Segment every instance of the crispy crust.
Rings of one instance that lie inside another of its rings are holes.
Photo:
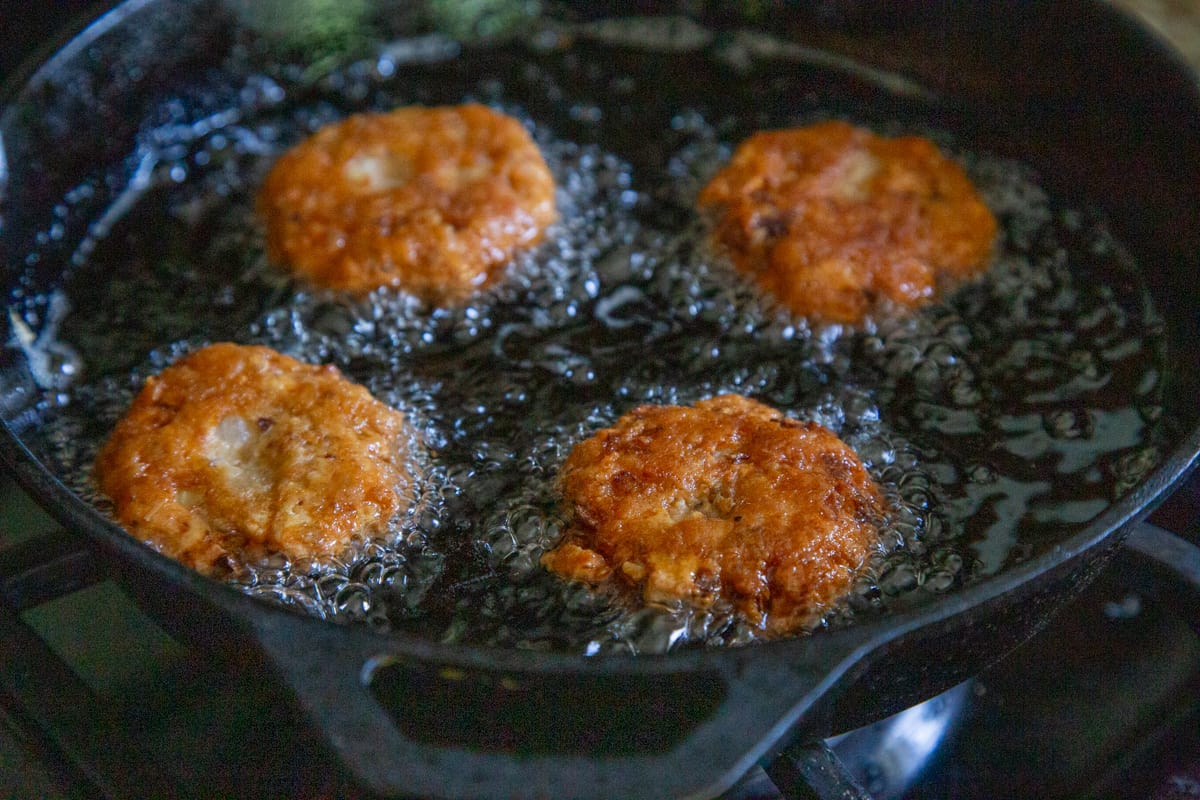
[[[697,204],[714,218],[713,240],[739,268],[796,313],[822,321],[858,324],[884,300],[901,308],[915,308],[934,300],[944,279],[963,280],[984,271],[989,263],[997,230],[996,221],[959,165],[943,156],[932,142],[922,137],[882,138],[838,120],[803,128],[757,133],[737,148],[730,163],[701,191]]]
[[[611,580],[639,592],[648,602],[678,600],[705,608],[721,597],[771,636],[792,633],[813,623],[823,608],[847,591],[855,574],[878,539],[878,526],[885,512],[881,494],[854,452],[823,426],[791,420],[761,403],[734,395],[724,395],[689,406],[640,406],[572,449],[559,478],[562,496],[571,525],[564,540],[541,558],[544,567],[567,578],[597,584]]]
[[[266,348],[221,343],[194,352],[148,380],[124,418],[120,420],[95,461],[95,476],[101,491],[113,501],[116,517],[130,533],[189,566],[208,574],[227,565],[280,552],[290,558],[337,556],[353,536],[377,534],[410,499],[412,480],[405,464],[405,421],[401,413],[373,399],[366,389],[345,379],[335,367],[308,365]]]
[[[382,114],[359,114],[325,127],[281,156],[268,175],[257,198],[258,211],[266,224],[268,255],[318,285],[362,294],[382,286],[403,289],[436,302],[464,298],[494,278],[497,271],[518,250],[542,240],[546,227],[556,219],[553,178],[535,143],[517,120],[477,104],[434,108],[409,107]]]

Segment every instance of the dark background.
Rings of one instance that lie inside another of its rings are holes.
[[[35,52],[42,56],[51,52],[69,36],[83,27],[90,19],[103,11],[110,4],[93,0],[5,0],[0,5],[0,77],[7,79],[18,65]],[[64,29],[70,32],[67,37],[61,33]]]

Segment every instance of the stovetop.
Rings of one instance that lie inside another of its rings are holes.
[[[1169,800],[1200,797],[1200,549],[1179,557],[1162,554],[1172,539],[1148,526],[1135,532],[1093,585],[1025,646],[977,678],[892,719],[828,742],[851,777],[873,798],[1151,798]],[[0,686],[0,709],[0,796],[17,798],[312,796],[348,792],[344,777],[326,763],[285,698],[253,669],[231,671],[164,633],[112,581],[100,580],[77,592],[29,607],[16,616],[6,608],[0,626]],[[0,561],[55,525],[6,478],[0,476]],[[1200,540],[1200,476],[1178,491],[1151,519]],[[757,767],[726,795],[732,800],[773,800],[784,796]],[[70,546],[69,534],[38,540]]]

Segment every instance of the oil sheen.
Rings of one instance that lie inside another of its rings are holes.
[[[632,608],[605,591],[559,581],[537,565],[564,528],[555,490],[556,473],[572,446],[640,403],[688,403],[723,392],[741,393],[831,429],[859,453],[894,509],[853,592],[822,624],[835,625],[921,603],[1045,551],[1100,513],[1154,466],[1164,356],[1159,322],[1132,262],[1099,214],[1047,194],[1036,171],[960,140],[936,100],[901,79],[756,40],[706,38],[685,27],[648,42],[636,26],[577,31],[537,28],[520,40],[485,46],[430,39],[393,42],[371,57],[321,75],[249,50],[234,57],[214,84],[164,103],[125,162],[83,182],[69,213],[88,215],[87,233],[66,247],[51,242],[30,261],[61,258],[67,278],[57,291],[13,298],[10,309],[44,389],[36,446],[69,485],[104,509],[88,478],[94,454],[143,381],[183,353],[218,339],[264,344],[309,362],[331,363],[409,416],[418,441],[418,502],[382,539],[360,543],[345,562],[252,564],[228,578],[248,593],[328,619],[456,642],[581,652],[643,652],[754,641],[756,634],[724,609]],[[541,245],[515,259],[503,279],[466,305],[433,310],[402,294],[379,292],[359,301],[295,283],[266,261],[252,200],[259,182],[278,154],[316,128],[357,110],[481,101],[523,120],[555,173],[560,218]],[[852,329],[815,328],[774,306],[709,249],[693,203],[698,190],[751,131],[840,117],[884,133],[929,135],[964,166],[1003,226],[995,262],[988,274],[917,313]]]

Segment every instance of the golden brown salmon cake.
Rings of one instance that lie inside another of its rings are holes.
[[[258,195],[257,206],[266,226],[268,255],[318,285],[361,294],[380,287],[400,288],[435,302],[463,298],[487,283],[514,253],[543,239],[545,228],[556,219],[553,178],[536,144],[517,120],[478,104],[447,107],[406,107],[387,113],[358,114],[327,126],[282,155],[270,171]]]
[[[722,395],[690,406],[640,406],[571,450],[559,478],[570,526],[562,543],[542,556],[542,566],[567,578],[597,584],[612,580],[639,592],[647,602],[679,600],[703,608],[721,598],[770,635],[791,634],[815,622],[823,609],[849,589],[853,576],[876,543],[885,508],[881,494],[855,453],[830,431],[814,423],[793,420],[762,404],[736,395]]]
[[[923,137],[884,138],[837,120],[802,128],[757,133],[738,147],[729,163],[701,191],[697,204],[714,218],[714,240],[739,268],[796,313],[819,321],[856,324],[878,309],[882,300],[898,308],[916,308],[936,298],[942,280],[962,280],[984,271],[989,264],[998,224],[962,169]]]
[[[148,380],[97,456],[95,474],[100,490],[113,501],[116,518],[135,536],[191,567],[210,574],[225,566],[280,553],[291,559],[337,556],[353,537],[381,533],[391,518],[411,501],[412,479],[407,466],[406,421],[401,413],[375,400],[365,388],[346,380],[334,366],[310,366],[265,347],[220,343],[195,351]]]

